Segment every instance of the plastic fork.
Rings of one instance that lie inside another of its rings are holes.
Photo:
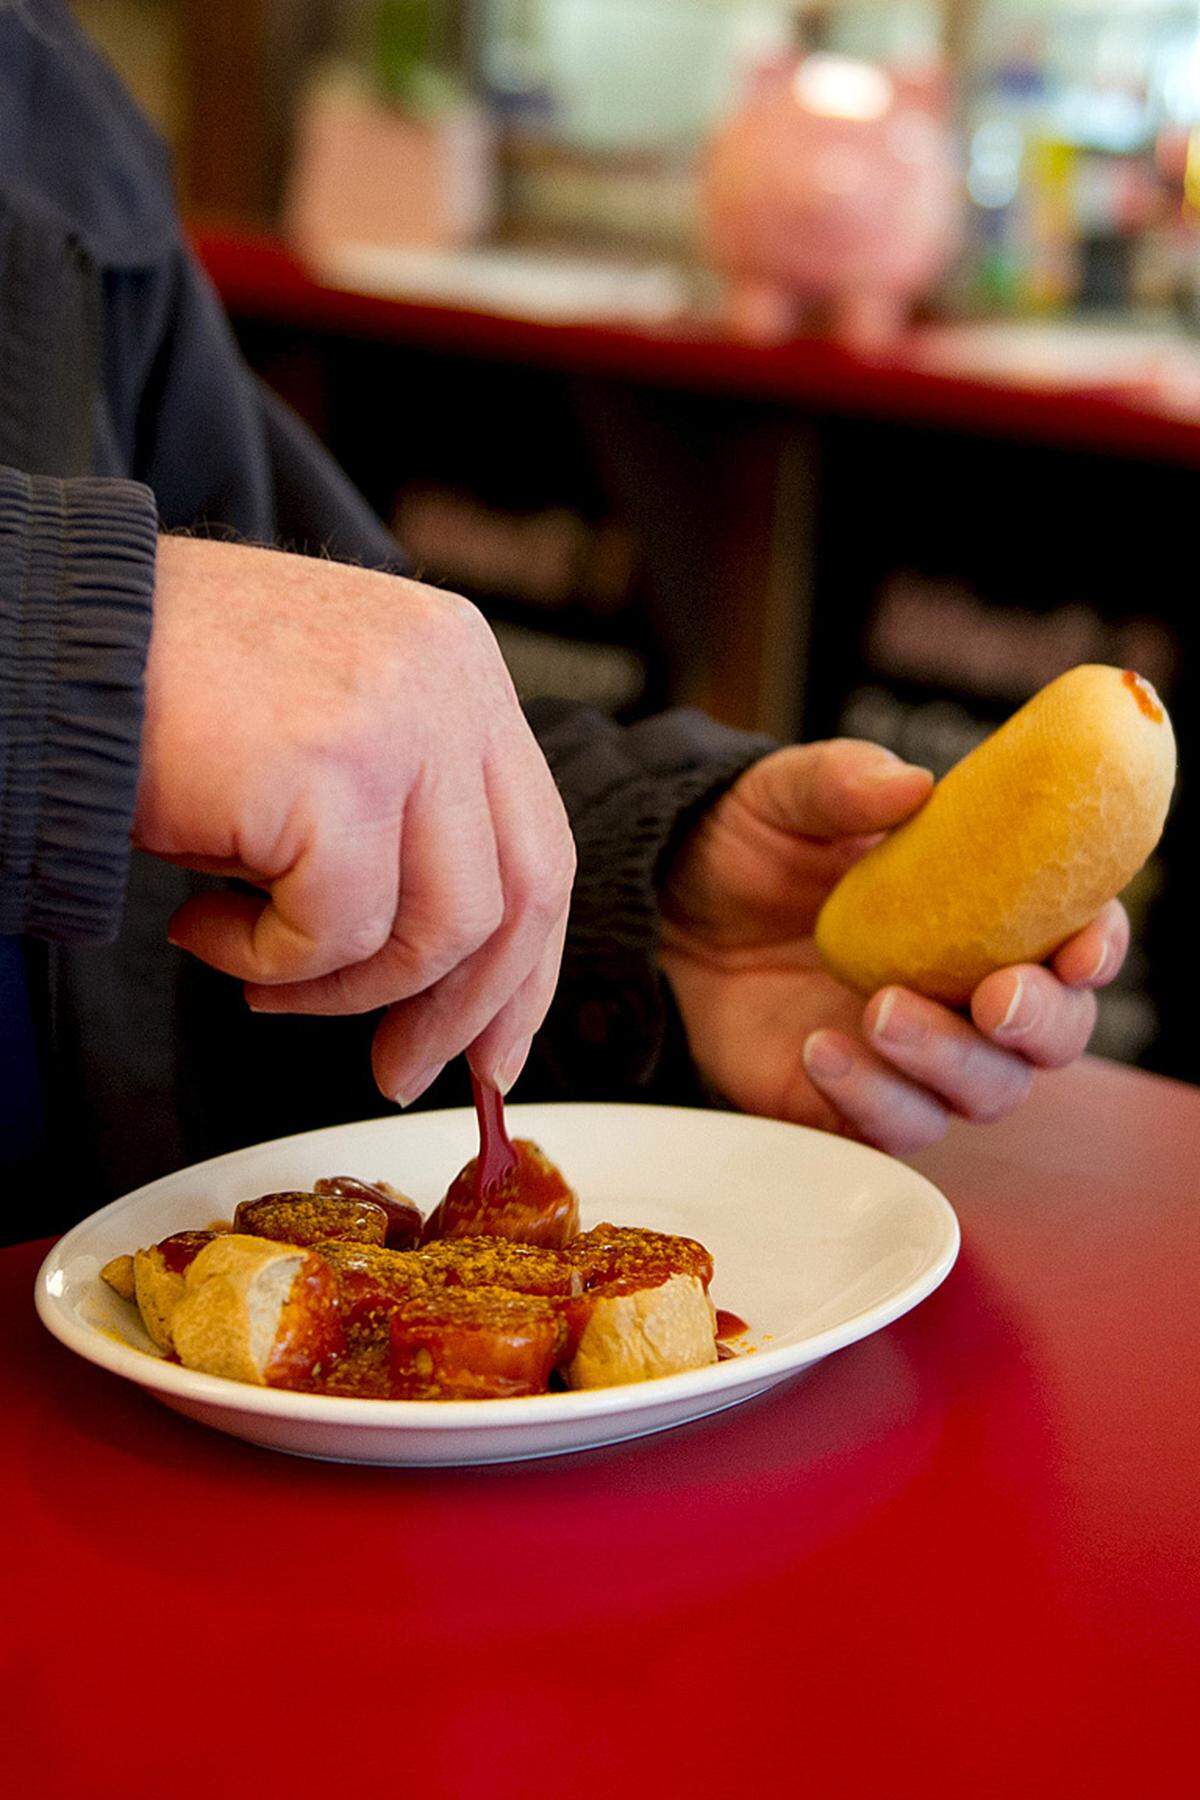
[[[475,1192],[480,1200],[514,1177],[518,1167],[517,1153],[508,1135],[505,1122],[503,1096],[495,1087],[482,1083],[472,1070],[472,1091],[480,1130],[480,1149],[475,1172]]]

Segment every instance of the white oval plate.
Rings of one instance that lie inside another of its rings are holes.
[[[579,1191],[585,1228],[605,1220],[697,1237],[715,1255],[714,1301],[751,1325],[733,1360],[649,1383],[515,1400],[433,1403],[358,1400],[256,1388],[184,1369],[156,1355],[135,1313],[98,1279],[108,1258],[231,1214],[237,1202],[266,1192],[308,1189],[323,1174],[388,1179],[430,1210],[475,1146],[474,1114],[465,1109],[382,1119],[316,1131],[235,1152],[158,1180],[111,1204],[72,1229],[47,1256],[36,1282],[37,1311],[54,1336],[87,1359],[135,1382],[180,1413],[254,1443],[305,1456],[386,1465],[472,1464],[522,1459],[582,1450],[665,1429],[736,1405],[895,1320],[931,1293],[951,1270],[960,1244],[957,1220],[943,1196],[923,1177],[883,1154],[824,1133],[733,1114],[631,1105],[565,1104],[509,1108],[513,1133],[537,1140]]]

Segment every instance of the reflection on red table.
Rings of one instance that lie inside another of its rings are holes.
[[[399,1794],[490,1797],[631,1795],[1004,1796],[1182,1793],[1195,1763],[1191,1715],[1200,1644],[1200,1543],[1194,1526],[1200,1459],[1200,1092],[1095,1063],[1043,1080],[1020,1118],[986,1130],[962,1128],[920,1164],[954,1200],[965,1228],[962,1260],[944,1288],[908,1319],[744,1408],[637,1445],[520,1467],[407,1474],[294,1461],[209,1433],[67,1353],[37,1325],[30,1296],[40,1248],[0,1254],[1,1499],[6,1525],[3,1645],[7,1790],[16,1795],[235,1796]]]

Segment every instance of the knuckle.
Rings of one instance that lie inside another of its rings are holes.
[[[1029,1065],[1009,1053],[996,1051],[989,1045],[981,1041],[967,1046],[962,1066],[963,1086],[955,1110],[969,1121],[982,1124],[993,1123],[1004,1117],[1027,1097],[1033,1080],[1033,1070]]]
[[[563,853],[543,875],[541,883],[542,900],[545,913],[550,922],[556,923],[567,909],[573,892],[576,870],[576,859],[573,847],[567,852]]]
[[[476,605],[455,590],[440,588],[432,588],[428,590],[445,620],[460,624],[467,629],[475,629],[482,621],[482,615]]]
[[[564,820],[564,828],[550,873],[552,882],[563,902],[568,900],[573,890],[578,868],[578,855],[575,840]]]
[[[949,1122],[948,1117],[931,1117],[920,1121],[912,1121],[901,1127],[881,1134],[881,1138],[888,1141],[877,1140],[877,1146],[894,1156],[905,1156],[914,1154],[937,1143],[945,1136]]]
[[[436,956],[449,967],[457,966],[488,943],[504,923],[505,907],[502,896],[497,892],[463,907],[454,918],[448,919],[436,942]]]
[[[476,946],[484,944],[499,931],[504,922],[506,909],[502,893],[498,889],[467,922],[467,931]]]
[[[997,1122],[1014,1109],[1027,1095],[1029,1083],[1013,1081],[1004,1093],[981,1093],[972,1095],[957,1109],[964,1118],[973,1123],[988,1124]]]
[[[574,886],[578,865],[577,847],[560,797],[555,788],[553,813],[538,850],[535,869],[530,871],[530,886],[536,890],[536,899],[556,919],[568,904]]]
[[[344,936],[344,961],[349,965],[361,964],[374,956],[386,945],[390,935],[392,922],[391,918],[375,917],[358,922],[348,927]]]
[[[431,590],[432,613],[437,629],[461,647],[492,650],[498,658],[499,650],[494,635],[483,614],[477,606],[463,596],[449,590]]]
[[[571,885],[562,868],[526,867],[514,874],[509,884],[507,900],[509,916],[547,932],[559,922],[570,893]]]

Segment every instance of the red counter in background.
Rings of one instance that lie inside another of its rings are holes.
[[[1029,354],[1027,374],[1021,371],[1023,327],[1007,350],[1003,327],[918,330],[886,357],[864,357],[821,338],[805,338],[772,348],[743,343],[700,321],[651,330],[610,324],[560,324],[364,293],[320,279],[277,239],[197,224],[193,243],[229,310],[240,319],[258,319],[429,350],[511,361],[565,372],[782,403],[792,407],[998,433],[1080,449],[1162,458],[1200,468],[1200,349],[1146,335],[1140,347],[1122,333],[1119,357],[1106,335],[1048,324],[1043,330],[1070,352],[1070,374],[1052,376],[1045,353]],[[1147,369],[1143,380],[1122,372],[1141,360]]]

